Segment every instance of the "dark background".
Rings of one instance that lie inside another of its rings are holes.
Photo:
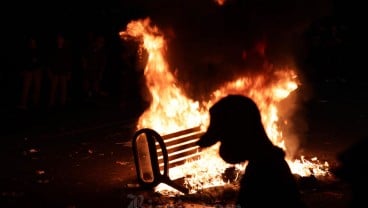
[[[361,5],[353,1],[332,0],[294,1],[289,0],[275,1],[260,0],[252,1],[229,0],[221,7],[209,0],[201,1],[190,0],[186,1],[151,1],[147,0],[129,1],[73,1],[69,0],[56,2],[52,1],[11,1],[3,3],[1,12],[2,30],[2,52],[1,87],[5,100],[2,104],[14,102],[17,95],[19,78],[17,74],[17,55],[24,39],[27,34],[35,34],[42,39],[42,44],[46,52],[56,32],[61,31],[67,34],[73,42],[74,51],[77,56],[85,40],[85,34],[90,31],[102,34],[107,38],[109,50],[110,64],[106,77],[106,88],[118,96],[119,92],[119,74],[124,67],[118,64],[120,58],[118,54],[121,49],[121,42],[117,32],[124,30],[128,22],[135,19],[150,17],[153,25],[158,25],[170,39],[170,43],[167,54],[171,69],[178,71],[178,79],[185,84],[190,83],[189,94],[195,97],[197,89],[210,85],[209,90],[215,89],[219,85],[241,70],[239,64],[242,50],[250,48],[257,38],[263,35],[267,38],[268,46],[267,55],[275,63],[292,62],[297,65],[303,79],[320,82],[328,77],[339,77],[345,79],[362,79],[362,76],[356,76],[362,69],[360,49],[364,39],[362,33],[363,13],[360,9]],[[215,66],[211,72],[207,67],[211,64]]]
[[[171,31],[168,59],[173,70],[178,70],[178,79],[184,84],[189,83],[188,94],[194,97],[201,97],[196,92],[203,91],[204,85],[209,92],[241,70],[238,64],[240,50],[249,48],[261,33],[267,35],[269,47],[267,56],[277,63],[292,63],[297,65],[303,84],[298,91],[303,99],[307,126],[295,126],[303,129],[301,136],[306,139],[301,148],[307,155],[316,156],[322,161],[326,159],[334,165],[336,154],[358,139],[366,135],[368,97],[365,60],[364,8],[359,1],[297,1],[285,0],[277,1],[255,0],[251,1],[229,0],[223,7],[219,7],[210,0],[197,1],[193,0],[179,1],[84,1],[38,1],[6,1],[1,3],[1,51],[0,80],[1,134],[0,161],[3,166],[0,180],[1,201],[7,207],[98,207],[105,206],[116,207],[127,206],[131,201],[128,194],[140,194],[127,189],[124,185],[134,182],[135,172],[130,147],[122,145],[128,143],[135,130],[135,123],[143,109],[139,98],[139,85],[128,85],[129,97],[124,96],[124,81],[132,78],[122,76],[122,71],[127,70],[121,62],[119,54],[123,48],[118,34],[131,20],[148,17],[164,31]],[[99,100],[92,107],[79,103],[80,85],[72,85],[72,109],[55,112],[42,111],[20,112],[15,109],[20,93],[21,80],[19,74],[18,55],[26,34],[36,34],[41,40],[45,54],[50,47],[53,37],[57,31],[65,32],[72,40],[75,54],[77,58],[85,41],[85,34],[90,31],[102,34],[107,38],[109,52],[109,64],[103,86],[109,92],[109,96]],[[304,195],[312,207],[344,207],[349,191],[343,183],[326,187],[312,186]],[[127,107],[120,107],[122,99],[135,100]],[[213,71],[207,69],[209,63],[215,66]]]

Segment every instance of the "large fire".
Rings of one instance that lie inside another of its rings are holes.
[[[196,101],[187,97],[170,70],[168,63],[165,59],[166,45],[164,36],[157,26],[152,26],[149,18],[140,20],[132,21],[127,25],[127,30],[120,33],[121,37],[130,37],[139,41],[141,45],[148,53],[148,58],[144,73],[147,86],[152,96],[152,102],[149,107],[140,117],[137,126],[138,129],[143,128],[152,128],[162,135],[197,126],[201,126],[204,131],[209,122],[208,110],[211,105],[221,98],[228,94],[243,94],[252,98],[259,106],[267,133],[274,144],[287,151],[288,147],[285,142],[287,139],[280,128],[280,122],[284,123],[283,128],[287,128],[287,121],[280,121],[280,107],[289,108],[285,105],[281,106],[280,102],[284,100],[294,91],[298,88],[299,83],[297,74],[293,68],[287,67],[280,67],[266,73],[253,75],[248,75],[229,82],[213,92],[210,99],[206,101]],[[179,167],[170,169],[169,174],[170,178],[177,178],[185,176],[185,182],[192,192],[208,187],[222,185],[226,184],[221,175],[230,165],[224,162],[217,154],[218,145],[214,145],[213,147],[200,152],[201,158],[195,161],[189,161],[185,164]],[[289,155],[287,159],[293,173],[303,176],[313,175],[318,176],[322,176],[328,174],[328,162],[320,163],[316,157],[309,161],[302,156],[296,160],[293,155]],[[247,164],[239,164],[238,166],[243,166]],[[242,170],[245,169],[241,167],[238,169]],[[163,190],[158,188],[158,192]]]

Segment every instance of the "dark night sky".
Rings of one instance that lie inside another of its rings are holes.
[[[205,27],[214,26],[215,21],[223,17],[227,18],[226,25],[229,27],[235,27],[229,22],[233,20],[239,23],[243,23],[252,19],[253,25],[250,27],[262,27],[270,25],[270,20],[279,25],[283,24],[288,27],[292,24],[307,18],[319,15],[327,10],[331,0],[324,0],[320,1],[314,0],[293,1],[289,0],[274,1],[264,0],[250,1],[230,0],[221,8],[217,6],[212,0],[203,0],[199,1],[193,0],[178,1],[156,0],[138,0],[132,1],[120,0],[98,1],[74,1],[70,0],[56,1],[47,1],[36,0],[32,1],[10,1],[4,4],[2,8],[2,15],[7,18],[5,22],[13,26],[20,25],[23,27],[31,27],[38,24],[40,30],[53,25],[52,21],[73,25],[83,26],[83,24],[92,24],[99,21],[105,24],[118,24],[120,18],[124,21],[142,16],[150,16],[156,18],[158,22],[175,25],[175,27],[188,26],[192,26],[193,30],[197,26]],[[238,30],[239,24],[235,28],[231,28]]]
[[[44,1],[37,0],[33,1],[18,1],[10,2],[2,9],[4,10],[3,14],[7,23],[7,27],[15,29],[22,32],[21,28],[41,32],[46,32],[52,29],[60,29],[81,30],[90,27],[99,27],[110,24],[117,24],[113,20],[118,22],[118,18],[132,16],[137,12],[132,4],[127,4],[119,3],[119,1],[73,1],[69,0],[57,1]]]
[[[215,4],[213,0],[184,0],[180,1],[158,0],[142,0],[74,1],[70,0],[52,1],[35,0],[33,1],[11,1],[4,3],[1,8],[2,21],[4,22],[2,33],[6,38],[3,44],[12,48],[13,44],[19,42],[18,38],[27,33],[36,33],[48,35],[58,30],[64,30],[74,33],[84,32],[90,30],[96,30],[105,33],[116,33],[120,30],[125,29],[126,24],[131,20],[147,17],[152,18],[152,23],[157,25],[163,30],[172,29],[176,35],[169,44],[169,60],[172,68],[183,72],[182,77],[188,77],[188,74],[196,74],[199,80],[204,79],[200,75],[208,76],[207,71],[203,70],[209,60],[222,59],[228,64],[236,63],[240,57],[240,50],[249,47],[260,34],[266,34],[271,53],[276,54],[288,54],[293,53],[292,49],[295,39],[302,33],[314,22],[326,16],[336,15],[351,22],[355,21],[354,8],[360,7],[353,2],[347,3],[341,0],[280,0],[276,1],[268,0],[227,0],[225,5],[221,7]],[[229,65],[221,67],[228,69]]]
[[[47,34],[59,30],[67,30],[73,33],[91,30],[98,30],[109,33],[125,29],[126,24],[131,20],[139,18],[149,17],[162,29],[172,29],[175,33],[175,38],[172,44],[173,49],[174,59],[185,59],[184,63],[193,57],[184,57],[189,55],[188,50],[195,56],[197,60],[206,59],[210,56],[220,56],[215,53],[225,53],[233,56],[245,47],[251,45],[260,34],[266,34],[270,45],[274,44],[276,49],[287,51],[290,47],[292,36],[301,32],[313,22],[324,16],[332,15],[336,11],[350,19],[351,7],[359,7],[353,3],[348,4],[341,0],[280,0],[276,1],[268,0],[227,0],[225,5],[221,7],[215,4],[213,0],[183,0],[179,1],[157,0],[120,0],[74,1],[70,0],[56,1],[45,1],[41,0],[27,1],[22,0],[3,3],[1,11],[3,26],[2,34],[9,34],[8,37],[17,38],[20,34],[33,32]]]
[[[187,1],[174,1],[167,3],[169,1],[155,1],[147,6],[147,10],[154,24],[158,24],[163,28],[171,28],[175,33],[175,38],[170,42],[169,51],[171,67],[178,70],[181,78],[195,84],[202,83],[206,86],[209,84],[202,81],[207,79],[209,83],[217,83],[221,85],[222,80],[216,78],[229,79],[233,74],[240,70],[238,64],[241,60],[241,51],[250,48],[257,38],[263,35],[267,36],[270,56],[276,56],[279,61],[292,53],[293,48],[296,40],[311,23],[322,17],[332,15],[333,5],[330,0],[306,0],[298,1],[286,0],[274,1],[264,0],[250,1],[228,0],[224,6],[220,7],[211,0],[200,1],[190,0]],[[216,66],[209,73],[207,66],[210,61]]]
[[[289,31],[294,31],[299,29],[317,18],[331,13],[336,0],[302,0],[298,1],[286,0],[273,1],[269,0],[227,0],[225,5],[221,7],[217,6],[213,0],[183,0],[179,1],[157,0],[120,0],[74,1],[70,0],[56,1],[45,1],[41,0],[27,1],[10,1],[2,5],[2,14],[5,27],[9,33],[22,33],[26,31],[34,31],[44,33],[55,30],[69,30],[75,32],[92,29],[110,31],[119,28],[123,29],[129,20],[151,16],[153,23],[163,27],[169,27],[175,30],[177,37],[193,42],[207,42],[212,45],[214,40],[218,44],[229,45],[228,41],[232,39],[236,41],[250,41],[260,33],[272,34],[273,37],[287,35]]]

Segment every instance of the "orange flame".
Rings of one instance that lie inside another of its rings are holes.
[[[152,102],[149,108],[139,119],[138,124],[138,128],[145,127],[149,127],[163,134],[174,132],[195,126],[199,126],[202,122],[201,118],[203,114],[199,108],[199,102],[191,100],[185,96],[183,91],[179,87],[175,78],[169,69],[168,63],[165,60],[165,55],[166,47],[164,38],[157,27],[151,27],[149,17],[141,21],[133,21],[128,24],[126,32],[121,32],[120,35],[125,36],[129,36],[140,39],[144,48],[148,51],[148,58],[144,73],[146,78],[147,85],[152,96]]]
[[[142,20],[132,21],[127,25],[126,31],[120,32],[121,37],[133,37],[141,42],[141,46],[145,48],[148,53],[148,58],[144,73],[147,81],[147,86],[152,96],[152,102],[150,106],[140,117],[138,123],[137,128],[150,128],[154,129],[161,134],[166,134],[201,125],[203,129],[207,127],[209,123],[209,118],[208,111],[209,107],[221,98],[229,94],[242,94],[251,97],[257,104],[261,111],[262,117],[267,133],[274,144],[286,150],[285,140],[284,136],[279,128],[279,108],[280,102],[286,99],[292,92],[298,88],[299,81],[295,70],[289,67],[274,67],[272,70],[254,75],[248,75],[237,79],[226,84],[212,93],[210,101],[195,101],[187,97],[178,84],[176,79],[171,72],[168,64],[165,59],[166,43],[163,35],[157,27],[151,25],[151,19],[147,18]],[[214,145],[213,148],[201,152],[201,158],[197,161],[191,161],[181,167],[176,171],[170,169],[170,178],[177,178],[183,175],[188,176],[186,182],[188,186],[194,189],[200,189],[211,186],[225,184],[221,178],[221,173],[230,165],[221,160],[217,153],[218,145]],[[303,157],[299,160],[288,160],[290,166],[293,172],[302,176],[313,175],[324,175],[328,173],[328,163],[321,164],[317,159],[309,161]],[[215,171],[214,167],[219,167]],[[289,106],[282,106],[286,108]]]
[[[284,68],[273,72],[274,73],[267,73],[267,76],[261,75],[250,77],[243,77],[227,84],[213,93],[214,101],[208,103],[207,106],[208,107],[227,94],[241,94],[246,95],[253,99],[257,104],[261,112],[264,125],[269,136],[273,143],[284,148],[285,150],[282,132],[278,129],[277,123],[279,118],[277,104],[288,96],[293,91],[298,88],[297,81],[297,77],[294,71],[288,68]]]

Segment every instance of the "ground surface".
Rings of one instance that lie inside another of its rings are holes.
[[[165,207],[171,206],[198,207],[212,207],[222,205],[228,205],[233,202],[234,189],[222,187],[215,189],[205,190],[201,193],[173,198],[162,196],[151,191],[132,186],[135,182],[135,169],[130,145],[130,140],[135,130],[135,122],[139,114],[129,113],[132,109],[118,110],[110,106],[104,106],[97,109],[93,108],[89,111],[71,110],[61,113],[34,116],[14,113],[7,120],[6,128],[3,132],[0,159],[2,165],[0,177],[0,207],[133,207],[134,202],[139,204],[139,199],[143,199],[146,205]],[[306,119],[308,126],[300,152],[308,156],[316,156],[321,160],[329,162],[332,166],[336,165],[336,154],[366,135],[366,127],[368,123],[368,100],[365,94],[359,93],[351,94],[355,90],[366,86],[354,83],[354,85],[323,83],[317,86],[321,93],[306,104]],[[313,180],[301,182],[303,197],[308,205],[313,208],[324,207],[347,207],[350,196],[350,190],[348,185],[340,181],[329,178],[329,180]],[[333,94],[338,92],[345,99],[337,98]]]

